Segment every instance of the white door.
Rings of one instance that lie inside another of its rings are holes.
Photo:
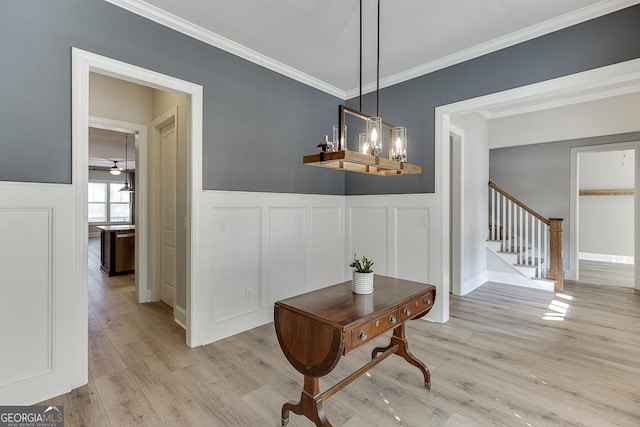
[[[160,221],[161,227],[160,245],[161,267],[161,286],[160,299],[173,308],[175,297],[176,265],[176,174],[177,144],[175,120],[160,130],[161,138],[160,156],[161,172],[161,217]]]

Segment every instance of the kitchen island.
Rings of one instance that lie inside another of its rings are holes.
[[[135,225],[127,224],[123,225],[114,225],[96,226],[101,232],[101,264],[100,269],[109,276],[130,274],[135,272]]]

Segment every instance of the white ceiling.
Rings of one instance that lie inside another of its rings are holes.
[[[339,96],[350,97],[358,93],[358,42],[359,0],[145,0],[106,0],[113,3],[273,69]],[[635,4],[639,0],[381,0],[380,57],[381,87],[441,68]],[[364,73],[365,92],[375,87],[375,50],[376,0],[363,0],[364,30]]]
[[[127,149],[127,154],[126,158],[129,171],[135,169],[135,135],[117,131],[90,127],[89,130],[89,167],[112,167],[114,160],[118,162],[117,166],[124,170],[125,164],[125,144]],[[125,134],[128,138],[125,142]]]

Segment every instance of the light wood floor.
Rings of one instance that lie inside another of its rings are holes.
[[[334,426],[569,426],[640,426],[640,294],[628,289],[566,284],[568,298],[541,291],[488,283],[465,297],[451,297],[451,320],[444,325],[415,320],[406,327],[413,352],[432,368],[432,390],[424,389],[419,371],[399,358],[389,358],[325,403],[326,414]],[[299,398],[302,377],[289,365],[279,348],[272,323],[200,348],[188,349],[183,329],[173,323],[168,307],[162,304],[135,304],[132,276],[107,279],[97,270],[96,260],[98,248],[94,240],[90,243],[89,385],[43,403],[64,405],[67,426],[272,426],[279,426],[280,407],[286,400]],[[323,390],[366,362],[369,348],[387,341],[379,338],[363,351],[356,351],[344,359],[322,384]],[[290,426],[310,426],[309,422],[292,414]]]
[[[634,283],[634,264],[611,263],[586,260],[579,260],[579,277],[581,282],[599,285],[605,285],[629,287],[633,287]]]

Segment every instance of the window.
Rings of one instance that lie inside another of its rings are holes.
[[[130,222],[131,218],[130,214],[131,208],[130,202],[131,198],[131,193],[122,193],[118,191],[124,185],[121,183],[88,182],[88,219],[90,223]]]
[[[90,182],[88,186],[88,218],[89,222],[107,222],[107,218],[106,211],[107,201],[106,197],[108,184],[104,183],[94,183]]]
[[[130,199],[131,193],[127,193],[119,192],[119,189],[122,188],[122,184],[109,183],[109,222],[130,222]]]

